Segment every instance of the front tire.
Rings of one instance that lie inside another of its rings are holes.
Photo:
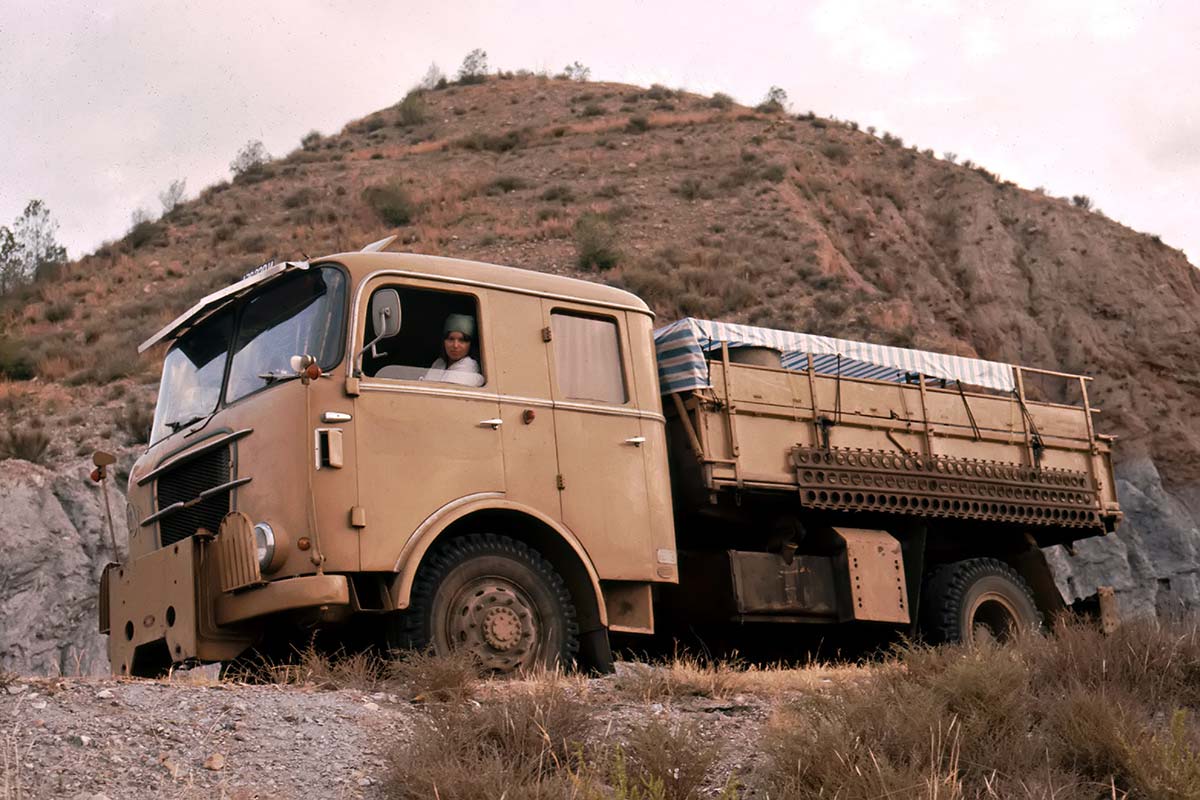
[[[1035,631],[1041,629],[1042,619],[1029,588],[1022,577],[1008,565],[996,559],[981,558],[949,563],[935,568],[928,577],[921,602],[922,629],[927,639],[935,643],[952,642],[979,643],[985,641],[1005,642],[1027,631]]]
[[[409,609],[400,615],[389,639],[393,646],[432,650],[439,655],[463,649],[472,654],[484,670],[505,673],[572,665],[579,647],[579,635],[574,606],[561,576],[538,552],[509,537],[492,534],[470,534],[437,546],[419,571],[411,592]]]

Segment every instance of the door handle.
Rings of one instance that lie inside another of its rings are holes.
[[[638,436],[629,438],[624,441],[625,444],[630,444],[636,447],[640,447],[647,439],[643,436]]]
[[[493,418],[478,422],[478,427],[491,427],[492,430],[498,430],[503,423],[503,420],[499,418]]]

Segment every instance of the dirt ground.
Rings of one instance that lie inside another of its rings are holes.
[[[55,797],[96,800],[130,797],[177,798],[381,798],[388,756],[396,743],[412,736],[425,705],[386,691],[229,683],[192,675],[161,681],[66,678],[14,678],[0,690],[0,734],[3,738],[3,799]],[[759,690],[728,686],[716,693],[662,696],[653,666],[619,663],[617,674],[600,678],[562,677],[565,688],[594,709],[597,735],[618,738],[622,729],[655,717],[695,725],[701,737],[718,745],[721,755],[709,779],[714,797],[730,776],[751,776],[755,768],[757,736],[781,693],[833,684],[837,673],[813,670],[761,675]],[[520,689],[519,682],[487,681],[474,694],[486,702]]]

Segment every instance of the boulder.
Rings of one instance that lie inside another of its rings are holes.
[[[1122,617],[1175,616],[1200,611],[1200,512],[1200,484],[1167,489],[1153,460],[1144,458],[1124,461],[1116,470],[1118,496],[1125,518],[1114,534],[1076,542],[1074,557],[1061,547],[1048,548],[1046,552],[1064,599],[1070,602],[1093,595],[1100,586],[1109,585],[1115,589]]]
[[[47,675],[97,675],[109,673],[105,638],[98,633],[96,600],[99,576],[106,563],[115,559],[105,525],[105,514],[100,487],[89,479],[87,467],[56,473],[23,460],[0,460],[0,551],[5,555],[0,570],[0,670]],[[118,547],[124,556],[127,540],[124,497],[109,480],[107,489]]]

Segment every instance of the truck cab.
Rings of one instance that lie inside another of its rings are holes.
[[[652,314],[639,298],[611,287],[504,267],[418,255],[362,252],[268,266],[195,305],[148,340],[142,350],[169,342],[149,448],[131,470],[128,491],[129,559],[106,570],[102,580],[101,627],[109,632],[113,673],[151,676],[181,661],[227,661],[279,631],[357,624],[394,646],[468,647],[487,668],[503,671],[569,661],[607,662],[607,630],[652,631],[651,586],[677,579],[664,425],[652,344]],[[445,369],[448,338],[469,349],[470,373]]]

